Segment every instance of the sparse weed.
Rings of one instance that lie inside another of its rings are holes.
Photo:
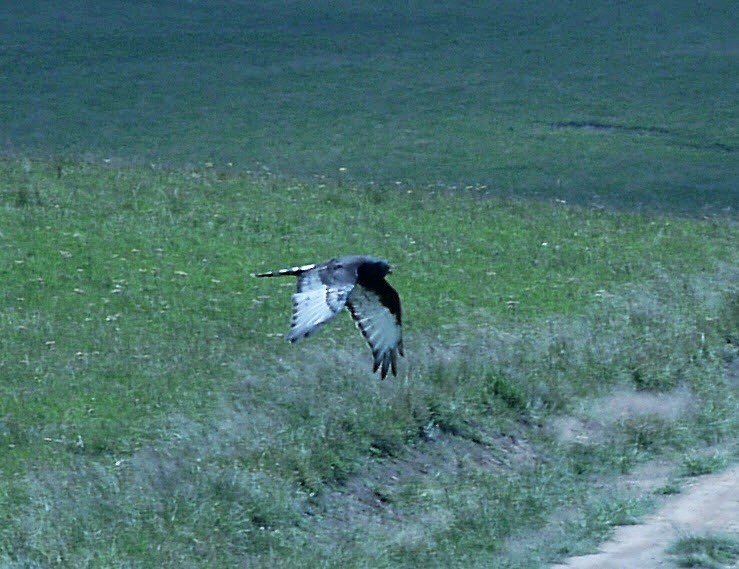
[[[697,452],[683,458],[682,471],[684,476],[697,476],[714,473],[726,467],[728,460],[724,454],[719,453],[707,454],[703,452]]]
[[[682,493],[682,488],[678,483],[674,482],[669,482],[662,486],[661,486],[655,490],[655,494],[666,496],[678,494]]]
[[[709,569],[722,569],[734,566],[739,557],[739,541],[735,536],[717,535],[704,535],[702,536],[690,536],[681,538],[669,548],[668,552],[676,556],[676,562],[679,567]]]

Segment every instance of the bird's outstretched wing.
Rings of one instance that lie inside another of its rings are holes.
[[[291,343],[312,334],[324,324],[334,318],[345,305],[348,297],[354,287],[354,284],[336,285],[328,285],[321,283],[318,278],[312,287],[302,285],[305,279],[301,279],[300,290],[292,296],[292,317],[290,330],[286,337]]]
[[[395,376],[397,372],[397,354],[403,355],[400,300],[397,292],[383,278],[368,285],[360,283],[356,285],[349,296],[346,304],[357,326],[360,330],[371,348],[374,357],[373,372],[380,369],[381,377],[385,378],[390,369]]]

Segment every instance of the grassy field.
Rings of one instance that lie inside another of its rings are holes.
[[[451,2],[377,0],[369,2],[230,0],[123,4],[116,0],[33,1],[9,3],[0,24],[0,76],[11,88],[0,90],[0,151],[19,156],[87,156],[121,163],[195,165],[208,161],[240,171],[266,169],[293,177],[342,176],[362,182],[485,186],[500,196],[555,196],[571,203],[692,213],[737,210],[739,181],[736,169],[737,129],[736,79],[739,74],[736,33],[737,10],[734,2],[673,1],[666,7],[642,0],[625,5],[543,1]]]
[[[233,175],[206,166],[191,170],[109,166],[81,161],[7,159],[0,162],[0,350],[0,564],[4,567],[535,567],[589,547],[615,524],[631,523],[650,503],[615,481],[655,458],[673,463],[687,475],[713,470],[737,459],[736,381],[725,374],[739,340],[737,225],[731,217],[696,220],[495,198],[479,188],[453,192],[404,185],[356,184],[335,180],[304,182],[268,175]],[[388,257],[397,268],[391,278],[403,299],[407,353],[398,377],[380,381],[370,374],[371,354],[347,317],[294,346],[283,341],[293,283],[252,279],[250,273],[359,251]]]
[[[0,29],[0,99],[0,568],[456,567],[534,568],[590,548],[617,524],[631,523],[663,495],[680,491],[681,477],[710,472],[736,461],[739,289],[735,6],[728,2],[702,6],[679,0],[664,11],[650,1],[594,6],[590,3],[482,2],[197,2],[160,4],[42,0],[10,3]],[[402,295],[406,352],[396,379],[372,377],[370,352],[348,318],[341,318],[307,341],[290,346],[281,338],[289,324],[292,281],[253,279],[251,273],[353,253],[382,255],[396,266],[390,280]],[[674,545],[675,559],[734,559],[733,536],[697,536]],[[623,481],[664,463],[676,476],[651,494]]]

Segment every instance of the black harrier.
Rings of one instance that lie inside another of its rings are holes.
[[[385,378],[389,369],[397,376],[397,354],[403,355],[401,323],[401,308],[399,295],[384,278],[392,269],[387,261],[367,255],[355,255],[332,259],[324,263],[307,265],[257,274],[256,277],[267,277],[293,275],[298,277],[297,291],[292,297],[292,316],[291,327],[286,337],[291,343],[312,334],[324,324],[333,319],[344,306],[348,308],[356,324],[369,344],[374,356],[373,373],[380,368],[381,378]]]

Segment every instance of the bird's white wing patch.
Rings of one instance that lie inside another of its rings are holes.
[[[373,372],[381,368],[381,377],[385,378],[390,368],[396,374],[398,352],[403,356],[402,335],[401,327],[398,317],[389,310],[382,302],[379,295],[374,291],[358,284],[350,294],[347,305],[358,327],[369,344],[374,356]]]
[[[304,269],[308,269],[298,275],[297,288],[297,292],[305,292],[322,287],[324,284],[321,279],[320,271],[315,269],[315,265],[306,265],[302,267],[298,267],[298,270]]]
[[[291,327],[287,337],[290,342],[294,342],[313,333],[321,326],[332,319],[345,305],[353,286],[331,287],[321,285],[309,290],[302,290],[292,295],[292,303],[293,309]]]

